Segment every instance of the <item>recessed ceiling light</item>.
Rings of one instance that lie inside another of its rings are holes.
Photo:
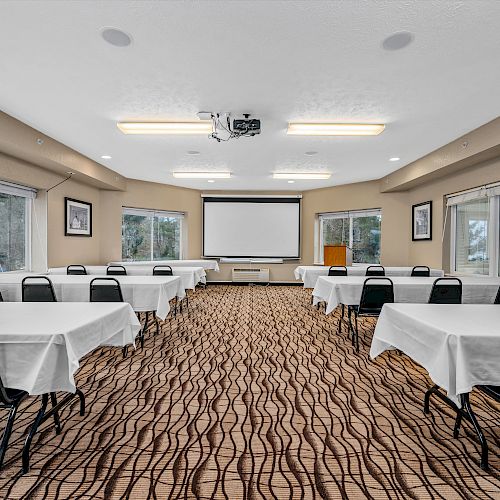
[[[287,135],[303,135],[326,136],[360,136],[377,135],[384,131],[385,125],[381,124],[344,123],[308,123],[290,122],[288,126]]]
[[[308,151],[304,153],[307,156],[313,156],[317,154],[319,152],[315,151]]]
[[[398,157],[393,157],[388,160],[392,162],[398,161],[401,159]]]
[[[231,178],[231,172],[173,172],[173,178],[197,179],[222,178]]]
[[[316,180],[329,179],[331,175],[330,173],[298,173],[292,172],[294,173],[273,173],[273,178],[278,179],[290,179],[311,180]]]
[[[411,32],[405,31],[400,31],[391,35],[384,39],[382,43],[382,47],[386,50],[390,51],[394,51],[399,50],[409,45],[413,40],[414,36]]]
[[[206,182],[210,183],[214,183],[216,181],[212,179],[210,179]]]
[[[213,130],[213,125],[211,121],[197,121],[195,122],[121,122],[117,123],[117,127],[125,134],[210,134]]]
[[[200,155],[200,153],[201,152],[197,151],[191,150],[193,151],[187,151],[187,154],[190,155],[194,156],[196,155]]]
[[[291,184],[296,182],[294,181],[296,180],[288,180],[287,182]]]
[[[132,39],[130,35],[119,29],[111,27],[106,27],[101,30],[101,34],[104,40],[110,44],[114,46],[121,47],[125,47],[131,44]]]
[[[110,159],[113,157],[109,155],[102,155],[101,158],[104,159]]]

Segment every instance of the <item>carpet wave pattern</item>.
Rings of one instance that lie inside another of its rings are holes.
[[[20,453],[23,429],[31,422],[40,402],[32,397],[22,408],[0,478],[0,498],[185,499],[242,499],[389,498],[500,499],[500,439],[498,406],[474,393],[472,400],[490,446],[490,472],[480,470],[478,444],[471,426],[464,422],[459,440],[452,437],[454,413],[435,399],[429,416],[423,414],[423,394],[431,383],[425,371],[405,356],[392,351],[371,362],[368,353],[375,322],[370,319],[360,323],[360,352],[356,354],[345,332],[336,334],[337,313],[327,316],[310,305],[310,291],[297,287],[257,287],[213,286],[190,295],[190,312],[165,321],[159,335],[147,332],[145,348],[122,358],[120,348],[100,348],[83,360],[76,381],[87,397],[87,415],[79,417],[76,402],[62,412],[63,432],[57,436],[49,421],[36,436],[32,448],[32,466],[28,475],[20,475]]]

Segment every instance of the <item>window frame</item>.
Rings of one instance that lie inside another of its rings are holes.
[[[37,191],[32,188],[7,182],[0,181],[0,194],[24,198],[25,202],[25,209],[24,246],[24,268],[8,271],[3,271],[2,274],[7,273],[12,273],[31,272],[32,266],[32,222],[33,200],[36,197]]]
[[[460,203],[456,203],[446,208],[451,208],[450,229],[450,274],[452,275],[500,277],[500,271],[499,267],[500,263],[500,195],[497,194],[481,196],[481,192],[488,187],[484,187],[479,189],[471,190],[470,193],[479,193],[476,198],[466,199]],[[488,247],[489,263],[488,274],[468,273],[461,271],[457,271],[457,265],[456,252],[457,246],[456,242],[457,238],[457,216],[458,206],[473,200],[485,197],[489,198],[488,231]],[[447,197],[452,199],[452,196]]]
[[[316,217],[317,222],[315,226],[317,233],[315,240],[315,258],[314,260],[316,264],[324,265],[323,249],[324,245],[323,240],[323,221],[326,219],[338,219],[349,218],[349,241],[345,244],[352,249],[354,236],[354,226],[353,222],[354,218],[364,217],[379,216],[381,217],[381,227],[382,225],[382,208],[373,208],[371,209],[361,209],[345,211],[318,213]],[[355,263],[358,264],[366,264],[364,263]],[[373,263],[365,263],[368,264],[375,264]]]
[[[184,260],[184,254],[186,247],[185,222],[186,212],[160,210],[139,208],[122,206],[122,226],[123,224],[123,219],[124,215],[135,215],[150,218],[150,261],[157,261],[180,260]],[[180,236],[179,241],[179,255],[178,259],[167,258],[163,259],[158,258],[154,258],[154,222],[156,216],[179,219]],[[123,232],[122,234],[122,259],[123,257]],[[141,261],[133,261],[137,263]]]

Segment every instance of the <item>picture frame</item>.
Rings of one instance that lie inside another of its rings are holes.
[[[412,206],[412,241],[427,241],[432,240],[432,201],[428,201],[413,205]]]
[[[84,201],[65,197],[65,236],[73,236],[92,237],[92,204]]]

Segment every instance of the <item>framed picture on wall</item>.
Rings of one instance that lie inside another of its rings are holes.
[[[81,236],[92,237],[92,204],[82,201],[73,199],[66,197],[65,200],[65,236]]]
[[[429,201],[418,204],[412,206],[412,241],[427,240],[432,240],[432,201]]]

